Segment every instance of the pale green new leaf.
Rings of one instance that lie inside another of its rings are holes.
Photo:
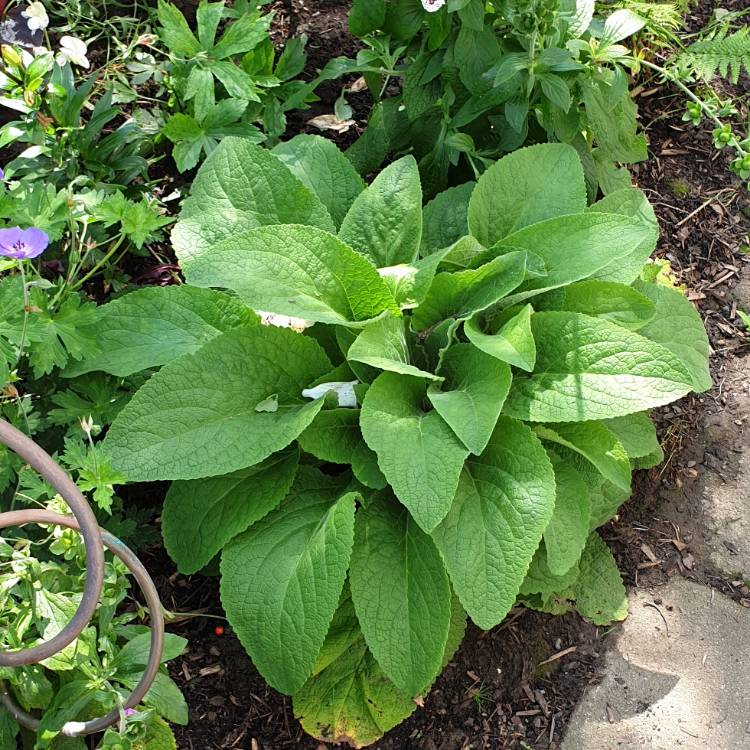
[[[342,240],[366,257],[378,268],[411,263],[417,258],[422,236],[422,192],[417,164],[412,156],[405,156],[384,169],[366,189],[358,195],[342,222],[339,234]]]
[[[433,380],[440,380],[438,376],[412,365],[406,326],[409,322],[403,317],[388,316],[368,324],[361,332],[347,352],[347,359],[366,364],[379,369]]]
[[[610,193],[587,209],[591,212],[621,215],[637,219],[647,231],[642,242],[628,254],[617,258],[608,265],[595,273],[592,277],[599,280],[630,284],[637,278],[642,268],[656,247],[659,236],[659,224],[653,208],[642,191],[633,187],[627,187]]]
[[[331,234],[312,226],[287,225],[258,228],[239,233],[207,248],[200,256],[193,259],[186,271],[186,277],[191,284],[204,287],[222,287],[234,290],[255,310],[332,324],[352,323],[369,320],[388,310],[398,313],[398,307],[376,269],[364,258]]]
[[[316,226],[327,231],[335,232],[334,222],[320,199],[308,188],[271,152],[242,138],[228,136],[206,159],[199,170],[172,233],[172,242],[181,266],[187,272],[191,262],[208,248],[223,239],[259,226],[292,223]]]
[[[398,498],[408,509],[421,528],[429,532],[443,519],[451,506],[464,460],[469,453],[448,425],[436,411],[424,412],[423,407],[426,395],[426,381],[414,377],[385,372],[372,383],[364,399],[361,412],[361,429],[368,446],[377,453],[379,466]]]
[[[709,389],[712,383],[708,360],[710,347],[706,331],[700,316],[691,302],[678,290],[662,285],[637,281],[634,286],[641,293],[650,299],[656,307],[656,313],[653,320],[638,332],[642,335],[664,346],[677,356],[689,372],[692,380],[692,391],[703,392]]]
[[[350,162],[331,140],[315,135],[301,134],[276,146],[272,151],[302,183],[315,193],[328,210],[336,226],[339,227],[355,199],[365,189],[365,184]]]
[[[320,411],[313,421],[297,439],[302,450],[322,460],[340,464],[350,464],[355,477],[365,486],[375,489],[383,489],[387,483],[378,466],[377,456],[365,443],[360,430],[360,409],[337,408]]]
[[[630,458],[642,458],[657,453],[661,450],[654,424],[646,411],[603,421],[606,426],[617,438],[623,446]]]
[[[575,585],[575,596],[576,608],[581,615],[596,625],[605,625],[625,619],[628,613],[628,603],[626,590],[616,563],[609,548],[596,532],[592,532],[580,560],[579,567],[579,575]]]
[[[93,329],[100,352],[68,366],[64,373],[66,377],[74,377],[89,372],[99,370],[124,377],[148,368],[161,366],[187,353],[193,353],[219,334],[236,328],[257,325],[259,321],[256,315],[241,301],[220,292],[183,286],[151,287],[140,289],[97,308]]]
[[[479,321],[480,316],[475,316],[464,323],[464,331],[468,339],[478,348],[489,355],[509,364],[529,372],[533,371],[536,360],[536,347],[531,328],[531,317],[534,311],[531,305],[527,305],[500,326],[496,333],[484,333],[481,329]]]
[[[339,601],[346,575],[353,542],[355,504],[356,496],[352,493],[345,494],[331,478],[312,468],[305,468],[300,472],[288,498],[278,508],[228,544],[222,553],[222,601],[229,620],[257,668],[273,688],[290,695],[301,687],[310,675]]]
[[[606,321],[577,313],[561,312],[540,312],[532,316],[532,329],[537,346],[538,357],[535,372],[529,376],[516,374],[504,409],[507,414],[524,420],[550,422],[583,421],[621,416],[668,403],[688,393],[693,385],[690,375],[677,357],[666,348],[644,337]]]
[[[428,398],[437,411],[471,452],[478,455],[484,450],[494,429],[511,384],[511,371],[508,365],[485,353],[471,344],[458,343],[448,348],[441,362],[440,374],[447,379],[442,385],[432,384],[428,390]]]
[[[467,211],[470,197],[476,185],[473,181],[451,188],[440,193],[425,205],[423,212],[423,227],[420,254],[425,257],[436,251],[452,245],[460,239],[468,234]]]
[[[581,213],[585,208],[587,203],[583,169],[577,153],[573,147],[565,144],[539,144],[518,150],[504,157],[486,170],[479,180],[471,196],[468,211],[468,223],[470,231],[483,245],[489,247],[522,228],[556,216]]]
[[[104,444],[113,466],[131,481],[152,481],[160,479],[193,479],[224,474],[256,464],[291,443],[310,423],[323,405],[323,400],[303,401],[301,391],[332,368],[322,349],[315,341],[286,329],[258,326],[225,333],[211,341],[195,354],[184,355],[159,371],[138,391],[112,424]],[[273,394],[277,395],[279,406],[275,412],[259,411],[255,408]]]
[[[448,514],[432,534],[446,564],[454,589],[472,620],[481,628],[488,629],[500,623],[513,605],[524,577],[554,510],[555,500],[555,481],[552,465],[540,441],[527,426],[513,419],[501,416],[485,451],[478,457],[470,457],[461,475],[455,498]]]
[[[513,290],[523,281],[526,269],[526,252],[509,252],[488,262],[476,269],[471,269],[454,273],[445,272],[437,274],[423,303],[413,312],[413,325],[418,330],[424,330],[448,318],[463,319],[496,303]]]
[[[249,527],[279,505],[291,487],[297,470],[298,451],[294,450],[271,457],[261,463],[228,475],[188,481],[173,482],[166,496],[162,513],[162,532],[166,550],[182,573],[191,574],[206,566],[229,540]]]
[[[567,573],[580,559],[590,530],[591,497],[584,479],[573,466],[559,458],[556,454],[549,452],[554,467],[556,488],[555,510],[544,532],[544,540],[549,568],[553,574],[561,576]]]
[[[539,425],[534,429],[541,439],[559,444],[578,452],[591,462],[602,474],[605,478],[625,490],[630,490],[631,474],[631,466],[625,448],[603,422],[595,421]]]
[[[572,284],[544,295],[535,301],[535,307],[540,310],[552,310],[578,312],[610,321],[631,330],[638,330],[654,318],[655,306],[647,297],[631,287],[620,283],[596,280],[587,280]]]
[[[385,493],[368,500],[367,505],[358,512],[355,529],[355,543],[351,558],[350,585],[355,609],[368,646],[388,677],[401,689],[413,696],[421,694],[427,689],[441,669],[451,614],[451,594],[446,571],[433,540],[419,528],[406,509]]]

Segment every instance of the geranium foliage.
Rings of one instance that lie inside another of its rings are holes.
[[[131,357],[140,369],[159,367],[116,418],[104,445],[113,466],[132,481],[174,480],[163,510],[166,547],[183,573],[193,573],[221,555],[222,597],[230,622],[268,683],[291,696],[305,730],[323,739],[346,738],[358,747],[369,744],[410,714],[460,644],[467,614],[481,629],[498,625],[517,601],[553,613],[574,608],[596,624],[625,617],[624,588],[610,551],[596,532],[629,496],[632,470],[662,460],[649,410],[709,386],[706,337],[696,310],[678,290],[659,284],[644,269],[659,237],[655,216],[642,192],[623,189],[590,206],[576,150],[564,144],[533,145],[497,162],[478,180],[438,195],[424,207],[417,166],[410,156],[394,162],[366,187],[338,149],[312,136],[299,136],[273,153],[239,139],[227,138],[203,164],[172,237],[189,285],[175,289],[138,291],[98,309],[105,346],[90,367],[120,375]]]

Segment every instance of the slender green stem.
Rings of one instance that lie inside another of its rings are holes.
[[[86,274],[74,284],[70,288],[71,291],[75,291],[80,288],[83,284],[98,273],[107,263],[112,257],[118,249],[126,237],[122,233],[117,240],[112,245],[100,261],[96,263],[94,267]]]
[[[24,312],[21,336],[17,358],[16,366],[14,369],[18,368],[23,357],[25,348],[27,331],[28,327],[29,309],[30,303],[29,292],[26,281],[25,269],[23,260],[18,260],[18,266],[22,282],[23,294]]]

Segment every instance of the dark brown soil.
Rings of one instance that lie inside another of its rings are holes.
[[[637,475],[634,498],[602,532],[618,559],[628,585],[653,583],[679,573],[710,583],[750,605],[743,583],[723,580],[708,566],[701,541],[700,519],[690,517],[706,471],[722,471],[731,477],[747,416],[723,385],[727,368],[748,351],[748,340],[735,312],[750,307],[750,299],[737,300],[734,288],[749,272],[750,257],[741,250],[748,242],[750,199],[727,170],[727,157],[713,149],[709,129],[695,129],[681,121],[683,100],[646,79],[638,97],[641,119],[649,134],[652,158],[634,169],[635,182],[648,194],[659,216],[663,233],[658,255],[669,260],[679,282],[685,285],[706,320],[714,353],[712,364],[716,387],[707,394],[691,397],[658,412],[658,420],[667,456],[666,465]],[[381,750],[558,749],[568,720],[586,685],[598,678],[599,661],[611,632],[588,624],[575,615],[552,617],[516,608],[503,624],[486,634],[471,626],[462,646],[416,714],[374,746]],[[214,630],[219,621],[200,617],[174,624],[171,629],[189,638],[189,653],[170,667],[191,706],[191,726],[176,731],[180,750],[318,748],[321,744],[305,736],[294,718],[290,700],[266,686],[229,628],[219,637]],[[275,3],[279,34],[310,33],[310,70],[321,67],[329,57],[354,52],[346,27],[346,2],[286,0]],[[217,579],[163,575],[159,582],[170,610],[221,615]],[[289,124],[294,133],[306,129],[306,120],[318,111],[330,112],[339,90],[324,93],[320,107]],[[168,559],[151,560],[151,569],[172,570]],[[693,23],[704,21],[707,13],[698,9]]]

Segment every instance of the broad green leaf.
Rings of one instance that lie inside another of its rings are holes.
[[[588,537],[591,512],[591,498],[584,479],[575,468],[561,459],[556,454],[550,453],[555,474],[556,495],[554,512],[544,532],[544,543],[547,555],[547,562],[552,573],[556,575],[564,575],[579,561]]]
[[[458,650],[463,640],[465,634],[467,621],[467,615],[464,609],[455,593],[451,590],[451,618],[449,626],[449,630],[442,663],[441,670],[444,669],[453,658]]]
[[[620,257],[614,260],[607,266],[596,272],[592,278],[604,281],[610,281],[630,284],[637,278],[642,268],[656,247],[659,236],[659,225],[653,208],[642,191],[631,186],[612,192],[589,207],[587,211],[627,216],[639,220],[648,231],[642,242],[629,255]]]
[[[442,360],[440,374],[447,379],[441,386],[434,384],[428,390],[428,398],[436,410],[471,452],[478,455],[484,450],[492,434],[511,384],[511,371],[508,365],[485,353],[471,344],[458,343],[448,348]]]
[[[441,669],[451,614],[451,594],[446,571],[433,540],[419,528],[406,509],[386,494],[370,499],[358,513],[355,528],[355,543],[351,559],[350,582],[353,602],[367,644],[383,670],[396,686],[413,696],[421,694],[427,689]]]
[[[247,13],[227,27],[221,38],[211,52],[212,57],[223,59],[229,58],[235,55],[246,53],[268,38],[268,34],[273,14],[269,14],[258,17],[253,13]]]
[[[440,378],[411,364],[411,356],[408,338],[407,319],[402,317],[388,316],[368,324],[361,332],[347,352],[347,359],[366,364],[379,369],[438,381]]]
[[[369,746],[413,713],[417,705],[411,696],[398,689],[385,675],[366,645],[360,632],[352,607],[351,615],[352,627],[357,635],[348,648],[335,654],[335,658],[293,695],[294,713],[307,733],[320,740],[333,743],[344,743],[357,748]]]
[[[306,468],[300,471],[289,496],[281,506],[228,544],[222,553],[222,601],[229,620],[257,668],[273,688],[290,695],[301,687],[310,675],[339,601],[349,564],[354,531],[355,494],[346,493],[329,477],[314,469]]]
[[[551,463],[540,441],[527,426],[513,419],[501,416],[487,447],[480,456],[469,458],[461,475],[455,498],[447,516],[435,530],[433,536],[446,564],[454,589],[472,620],[481,628],[488,629],[500,623],[514,603],[520,586],[554,510],[555,498],[555,481]]]
[[[587,201],[582,165],[575,149],[565,144],[540,144],[518,150],[500,159],[481,176],[472,194],[468,209],[468,223],[471,233],[484,245],[489,247],[518,230],[556,216],[581,213],[586,207]]]
[[[413,313],[413,325],[418,330],[424,330],[447,318],[464,319],[496,303],[520,284],[524,279],[526,267],[526,252],[509,252],[486,263],[478,268],[453,273],[445,272],[436,275],[425,300]]]
[[[644,240],[650,230],[633,218],[611,214],[586,213],[553,218],[525,228],[507,237],[487,252],[492,258],[500,253],[528,250],[540,258],[546,269],[546,275],[529,278],[506,301],[507,305],[514,304],[537,294],[588,278],[618,258],[630,255]]]
[[[626,450],[613,433],[602,422],[590,421],[537,426],[535,430],[538,436],[543,440],[560,444],[579,453],[589,460],[602,474],[605,478],[625,490],[629,490],[631,481],[631,467]]]
[[[242,138],[228,137],[210,154],[199,170],[172,233],[172,242],[181,266],[187,272],[191,262],[209,247],[242,231],[265,225],[293,223],[315,226],[331,232],[335,231],[334,223],[320,199],[284,166],[282,162],[269,151]]]
[[[354,36],[363,37],[383,27],[385,21],[386,7],[385,0],[354,0],[348,18],[349,29]]]
[[[428,293],[439,265],[450,253],[451,248],[445,248],[409,265],[404,264],[378,269],[379,274],[388,287],[398,306],[402,310],[414,308],[422,304]]]
[[[579,574],[575,587],[576,608],[581,615],[596,625],[605,625],[625,619],[628,613],[628,603],[626,591],[616,563],[609,548],[596,532],[592,532],[580,560],[579,567]]]
[[[371,261],[378,268],[412,263],[417,257],[422,235],[422,194],[417,164],[412,156],[405,156],[384,169],[366,189],[358,195],[342,222],[339,234],[342,240]]]
[[[147,666],[150,654],[152,633],[148,628],[131,638],[117,653],[111,663],[122,671],[132,671],[138,668],[143,669]],[[188,642],[185,638],[169,633],[165,633],[161,659],[161,663],[165,663],[180,656],[185,652]]]
[[[187,353],[193,353],[209,341],[222,333],[236,328],[257,325],[258,317],[240,301],[220,292],[183,286],[151,287],[140,289],[97,308],[94,330],[100,352],[68,366],[64,373],[66,377],[74,377],[88,372],[100,370],[122,377],[153,367],[161,366]]]
[[[538,357],[535,372],[530,375],[516,374],[504,409],[507,414],[524,420],[551,422],[583,421],[621,416],[668,403],[681,397],[691,390],[692,381],[683,364],[665,347],[607,321],[577,313],[561,312],[540,312],[532,316],[532,329],[537,346]]]
[[[383,489],[387,483],[378,466],[377,456],[365,443],[360,430],[360,409],[338,408],[320,411],[313,421],[298,438],[299,446],[306,452],[322,460],[351,466],[353,473],[360,483],[374,489]]]
[[[192,33],[184,16],[174,4],[159,0],[157,7],[157,15],[160,23],[159,36],[173,54],[189,57],[196,55],[201,49],[201,45]]]
[[[479,316],[475,316],[464,323],[464,331],[468,339],[480,350],[497,359],[530,372],[534,369],[536,358],[536,347],[531,328],[531,316],[533,312],[531,305],[527,305],[500,326],[496,333],[483,333],[478,320]]]
[[[548,562],[548,555],[545,542],[541,543],[532,560],[520,589],[521,596],[525,598],[531,595],[539,595],[542,601],[546,601],[555,595],[562,600],[573,597],[575,584],[579,573],[578,565],[574,564],[564,574],[556,575],[550,569]],[[560,609],[560,613],[568,611],[571,607],[563,605]],[[584,546],[587,541],[587,534],[584,538]]]
[[[440,193],[425,205],[423,212],[423,228],[420,255],[426,256],[436,251],[454,244],[461,238],[468,235],[468,226],[467,213],[470,197],[476,185],[473,181],[451,188]]]
[[[596,280],[587,280],[571,284],[561,289],[555,290],[535,300],[535,307],[540,310],[552,310],[578,312],[610,321],[631,330],[638,330],[655,317],[655,306],[648,298],[631,287],[619,283]]]
[[[17,746],[16,739],[20,729],[14,720],[10,716],[4,707],[0,704],[0,750],[17,750]]]
[[[52,702],[47,708],[42,717],[36,733],[37,741],[35,748],[45,748],[50,746],[50,741],[58,735],[60,731],[67,722],[77,719],[96,698],[96,692],[91,690],[89,679],[77,678],[60,686]]]
[[[430,531],[442,520],[452,503],[462,466],[468,452],[436,410],[426,413],[423,409],[426,393],[426,382],[418,378],[385,372],[372,383],[364,399],[361,412],[361,429],[368,446],[377,453],[379,466],[398,498],[409,510],[416,521],[423,530]]]
[[[303,402],[300,392],[313,381],[330,371],[331,365],[323,351],[315,341],[286,329],[258,326],[225,333],[211,341],[195,354],[188,354],[164,367],[140,389],[112,424],[104,444],[113,466],[132,481],[153,481],[159,479],[195,479],[229,473],[257,463],[290,444],[310,423],[323,405],[323,400]],[[277,395],[279,407],[275,412],[260,412],[255,407],[273,394]]]
[[[472,236],[467,235],[461,237],[446,249],[440,260],[441,265],[444,270],[463,270],[475,267],[477,259],[487,254],[487,249]],[[440,251],[438,251],[426,257],[433,257]]]
[[[143,702],[146,707],[155,710],[157,714],[170,722],[187,726],[189,717],[187,704],[178,686],[166,673],[158,673]],[[113,679],[125,686],[131,691],[135,688],[142,675],[142,671],[131,673],[117,673]]]
[[[162,532],[166,549],[180,571],[186,574],[195,573],[208,564],[230,539],[244,531],[279,505],[291,487],[297,470],[298,452],[294,450],[271,457],[261,463],[224,476],[173,482],[166,496],[162,513]]]
[[[173,732],[169,725],[160,717],[154,717],[149,723],[146,737],[144,750],[177,750],[177,743]]]
[[[223,15],[224,9],[224,1],[213,3],[204,1],[200,3],[196,13],[196,17],[198,36],[203,49],[209,49],[213,46],[216,32]]]
[[[396,304],[376,269],[364,258],[331,234],[311,226],[288,225],[257,228],[242,232],[213,245],[191,261],[185,275],[191,284],[204,287],[224,287],[236,291],[253,309],[331,324],[353,323],[373,319],[386,310],[398,312]]]
[[[661,450],[654,424],[646,411],[603,421],[606,426],[616,437],[623,446],[630,458],[641,458],[656,453]]]
[[[650,299],[656,307],[656,313],[652,321],[638,331],[641,335],[664,346],[678,357],[690,374],[692,382],[692,391],[703,392],[711,388],[712,382],[708,360],[710,348],[706,331],[700,316],[691,302],[678,290],[659,284],[654,284],[638,281],[634,285],[636,289]]]
[[[319,136],[301,134],[288,141],[280,143],[272,151],[302,183],[315,193],[328,210],[336,226],[339,227],[355,199],[365,189],[365,184],[351,163],[332,141]]]

